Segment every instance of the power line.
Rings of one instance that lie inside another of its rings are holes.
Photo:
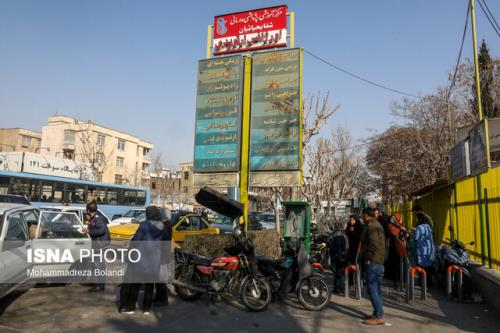
[[[498,30],[500,30],[500,26],[496,20],[494,15],[493,14],[490,10],[488,5],[487,4],[486,0],[482,0],[483,4],[485,5],[486,9],[490,15],[492,19],[496,25],[496,28],[497,26]]]
[[[414,98],[420,98],[420,97],[414,94],[409,93],[395,89],[389,87],[382,84],[377,83],[368,79],[362,77],[335,65],[332,63],[314,54],[307,50],[304,50],[304,52],[310,55],[320,61],[335,69],[344,73],[354,78],[374,86],[393,92],[406,96]]]
[[[463,32],[461,44],[458,55],[454,73],[451,85],[450,86],[448,91],[446,100],[449,100],[452,90],[454,87],[456,79],[461,58],[464,44],[466,36],[468,25],[469,16],[470,10],[470,1],[469,4],[467,8],[466,18]]]
[[[483,6],[483,5],[481,1],[482,0],[478,0],[478,2],[480,6],[481,9],[490,23],[493,29],[500,38],[500,29],[497,28],[490,17],[488,13]]]

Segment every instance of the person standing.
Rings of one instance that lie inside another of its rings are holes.
[[[334,292],[339,292],[342,288],[341,284],[341,280],[343,276],[343,271],[347,264],[348,252],[349,246],[349,242],[343,227],[341,223],[337,222],[335,224],[334,231],[331,237],[330,244],[330,253],[331,269],[334,274],[334,278],[333,282]]]
[[[108,247],[111,239],[107,225],[107,219],[98,213],[98,208],[96,202],[91,202],[86,205],[87,217],[88,217],[87,226],[82,229],[82,231],[90,236],[92,241],[92,251],[102,251]],[[92,292],[103,292],[105,289],[105,274],[99,274],[95,279],[97,282],[87,291]],[[94,268],[103,272],[106,268],[105,260],[102,257],[100,261],[98,258],[94,264]]]
[[[431,228],[432,229],[434,228],[434,224],[432,219],[428,214],[424,212],[423,208],[419,205],[416,205],[412,207],[412,212],[414,212],[417,218],[417,225],[422,224],[428,224]]]
[[[361,256],[364,266],[365,277],[367,284],[368,290],[374,311],[372,315],[369,315],[363,323],[366,325],[380,325],[384,324],[383,299],[381,285],[384,272],[385,242],[385,235],[383,227],[376,219],[374,210],[370,208],[364,208],[362,214],[363,220],[367,225],[361,237]]]
[[[412,253],[414,258],[413,261],[419,266],[425,269],[427,277],[427,284],[430,289],[433,285],[433,268],[432,268],[435,256],[435,245],[433,239],[432,228],[429,222],[433,220],[427,217],[428,215],[424,213],[420,206],[414,206],[420,209],[420,218],[418,212],[417,215],[418,220],[416,228],[410,239],[410,244],[412,244]]]
[[[141,260],[136,263],[130,264],[127,270],[131,270],[128,279],[133,281],[125,284],[123,292],[121,292],[120,307],[120,311],[127,314],[134,314],[141,284],[139,281],[143,281],[144,286],[143,309],[144,315],[149,315],[152,307],[155,284],[159,279],[160,267],[162,260],[162,248],[163,242],[158,242],[165,239],[167,233],[160,210],[157,206],[150,206],[146,208],[146,221],[142,222],[132,239],[132,247],[138,250],[141,255]]]
[[[361,236],[363,229],[361,222],[357,216],[351,215],[347,224],[346,229],[346,234],[348,238],[349,244],[349,264],[356,264],[356,260],[357,254],[359,247]]]

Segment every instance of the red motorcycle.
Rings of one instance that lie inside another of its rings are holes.
[[[246,308],[251,311],[256,312],[265,310],[271,301],[272,293],[271,288],[266,278],[258,274],[253,245],[252,241],[243,235],[243,230],[237,226],[233,232],[235,244],[223,249],[230,256],[212,259],[201,256],[194,253],[183,251],[176,252],[175,289],[178,295],[184,300],[191,301],[199,298],[202,294],[207,293],[212,296],[233,295],[238,295]]]

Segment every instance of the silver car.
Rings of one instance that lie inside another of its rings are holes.
[[[83,225],[76,213],[60,212],[42,212],[37,207],[7,203],[0,203],[0,298],[14,290],[25,289],[29,288],[37,280],[30,277],[30,272],[35,269],[39,272],[54,270],[64,270],[69,268],[70,264],[64,262],[32,263],[28,259],[28,254],[40,249],[67,249],[76,255],[83,249],[91,249],[87,234],[82,232]]]

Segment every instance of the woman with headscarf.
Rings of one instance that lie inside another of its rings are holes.
[[[358,217],[351,215],[348,222],[346,226],[346,235],[348,239],[349,245],[349,264],[356,264],[356,258],[359,247],[361,236],[363,229],[362,225]]]

